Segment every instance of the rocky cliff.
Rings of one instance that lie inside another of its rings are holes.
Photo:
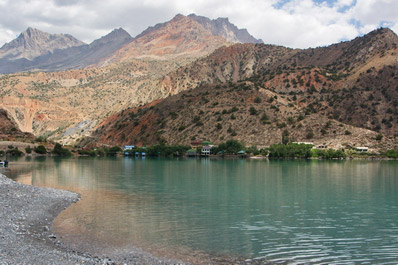
[[[202,25],[206,29],[212,32],[212,34],[216,36],[220,36],[224,38],[229,42],[236,43],[263,43],[262,39],[257,39],[250,35],[247,29],[240,29],[230,22],[228,18],[219,18],[212,20],[206,17],[198,16],[194,14],[190,14],[188,17],[194,20]]]

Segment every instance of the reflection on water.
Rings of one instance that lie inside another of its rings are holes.
[[[116,249],[128,248],[130,244],[154,250],[171,249],[177,253],[186,248],[188,252],[198,251],[218,255],[231,255],[268,260],[275,262],[306,263],[390,263],[398,260],[398,163],[394,161],[369,162],[365,161],[343,161],[213,160],[205,159],[167,160],[123,158],[90,158],[60,159],[43,157],[29,161],[22,159],[12,163],[11,177],[25,183],[31,181],[32,185],[60,188],[82,193],[83,199],[62,213],[54,224],[56,232],[63,235],[66,241],[84,243],[94,243],[106,253]]]

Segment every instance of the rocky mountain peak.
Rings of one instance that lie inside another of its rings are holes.
[[[211,31],[213,35],[220,36],[224,37],[227,41],[235,43],[263,43],[262,39],[257,39],[250,35],[246,29],[240,29],[233,24],[229,22],[229,18],[218,18],[214,20],[202,16],[198,16],[194,14],[190,14],[188,17],[196,21],[202,25],[206,29]]]
[[[78,40],[72,36],[68,34],[52,34],[48,33],[29,27],[16,38],[12,41],[3,45],[3,46],[0,50],[0,58],[6,58],[10,60],[23,59],[31,60],[39,56],[52,52],[57,49],[65,49],[71,47],[84,45],[84,43]]]
[[[93,46],[101,44],[101,45],[105,44],[114,43],[119,43],[124,42],[124,43],[132,40],[132,38],[130,34],[122,28],[118,28],[120,29],[114,29],[113,31],[90,44],[90,46]]]

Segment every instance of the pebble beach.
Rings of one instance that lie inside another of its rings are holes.
[[[79,195],[72,192],[54,189],[31,186],[18,183],[0,174],[0,264],[181,264],[181,262],[174,260],[159,258],[138,249],[132,251],[128,257],[97,257],[91,254],[72,249],[67,246],[52,233],[51,226],[53,221],[59,213],[80,199]]]

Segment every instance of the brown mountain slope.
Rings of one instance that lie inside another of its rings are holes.
[[[38,136],[45,135],[57,140],[61,140],[65,143],[71,143],[81,135],[86,135],[101,121],[110,114],[131,106],[140,105],[168,95],[157,87],[155,81],[169,71],[176,68],[176,62],[161,62],[135,60],[129,62],[96,69],[71,70],[62,72],[16,74],[0,76],[0,108],[4,108],[17,124],[20,129],[27,132],[31,132]]]
[[[345,124],[320,112],[308,112],[308,105],[298,100],[292,100],[293,96],[279,94],[263,88],[256,89],[251,82],[240,82],[236,84],[221,86],[205,85],[189,91],[183,92],[140,108],[128,109],[111,116],[101,124],[91,137],[81,144],[97,144],[122,145],[127,144],[148,145],[163,142],[178,144],[188,144],[194,140],[210,140],[217,143],[233,138],[241,141],[248,145],[267,146],[273,143],[281,142],[283,131],[288,132],[290,141],[300,141],[313,142],[317,145],[326,143],[329,147],[340,148],[346,146],[369,146],[376,149],[394,144],[394,139],[385,137],[381,142],[375,140],[377,132]]]
[[[264,83],[285,72],[300,71],[304,68],[316,66],[324,71],[328,75],[336,80],[344,77],[345,81],[340,83],[336,88],[340,88],[356,80],[360,73],[374,66],[377,70],[387,65],[397,64],[398,38],[390,29],[380,29],[350,41],[319,48],[302,50],[298,49],[293,50],[283,47],[272,45],[237,44],[230,47],[223,47],[217,50],[209,56],[198,60],[186,67],[182,67],[175,72],[165,77],[162,84],[166,90],[178,92],[187,89],[192,88],[201,83],[215,84],[249,79],[256,80],[257,85],[264,85]],[[279,88],[284,84],[277,81]]]
[[[162,80],[162,86],[169,92],[177,95],[140,110],[126,110],[112,117],[100,125],[93,137],[103,143],[152,143],[162,141],[173,143],[187,143],[193,139],[209,139],[217,142],[232,136],[249,144],[265,145],[279,141],[283,130],[287,129],[291,138],[297,141],[313,140],[319,143],[324,142],[334,146],[340,146],[344,143],[349,144],[369,145],[375,148],[390,145],[395,146],[398,135],[398,79],[397,36],[389,29],[380,29],[355,40],[317,49],[295,50],[275,46],[246,44],[220,48],[207,57],[198,60],[187,67],[182,67]],[[375,138],[378,133],[383,133],[385,142],[381,145]],[[255,108],[259,115],[252,115],[249,111],[250,107]],[[234,107],[238,109],[235,113],[228,112]]]

